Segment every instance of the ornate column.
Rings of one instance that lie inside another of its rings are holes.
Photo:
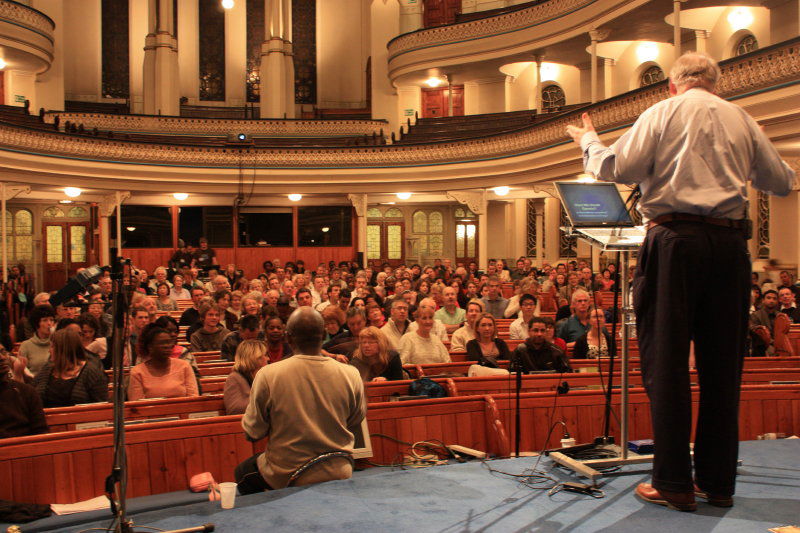
[[[486,269],[488,258],[488,202],[486,189],[482,189],[477,191],[447,191],[445,195],[449,198],[467,206],[470,210],[478,216],[478,264],[480,269]]]
[[[143,88],[143,112],[147,114],[170,115],[176,116],[180,114],[180,87],[177,46],[177,41],[174,35],[175,31],[175,21],[172,0],[148,0],[148,33],[145,40],[144,55]]]
[[[357,194],[348,194],[348,199],[352,204],[356,212],[357,220],[357,251],[362,254],[362,267],[366,268],[368,262],[367,259],[367,215],[368,195],[365,193],[359,193]]]
[[[130,191],[116,191],[115,193],[103,196],[102,201],[98,203],[98,211],[100,215],[100,260],[102,264],[106,265],[110,264],[111,259],[110,250],[110,231],[108,218],[112,215],[116,213],[116,238],[117,257],[122,257],[121,208],[123,202],[131,197]]]
[[[265,0],[265,39],[262,44],[260,74],[261,85],[260,98],[260,118],[284,118],[286,111],[286,79],[284,49],[284,35],[283,0]]]
[[[680,14],[681,8],[680,3],[685,0],[673,0],[673,14],[674,18],[673,23],[674,57],[676,59],[681,56],[681,31]]]
[[[541,113],[542,109],[542,94],[541,71],[541,66],[543,59],[543,55],[534,55],[534,64],[536,81],[535,84],[534,107],[537,113]]]
[[[696,51],[699,52],[706,53],[707,49],[707,41],[710,36],[710,31],[702,30],[695,30],[696,42]]]
[[[594,29],[589,31],[590,40],[591,68],[591,96],[590,94],[591,103],[596,103],[598,100],[598,80],[597,57],[597,43],[607,37],[609,33],[609,30],[602,30]]]
[[[610,98],[614,96],[613,91],[613,78],[614,68],[616,61],[611,58],[604,58],[604,98],[606,99]]]
[[[285,70],[285,104],[286,108],[285,112],[287,118],[295,118],[296,114],[295,97],[295,71],[293,59],[292,30],[292,0],[283,0],[284,18],[284,48]]]
[[[448,85],[448,112],[447,116],[452,118],[453,114],[453,101],[452,86],[453,88],[452,81],[452,74],[446,74]]]

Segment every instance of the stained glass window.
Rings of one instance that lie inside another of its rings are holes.
[[[73,263],[81,263],[86,262],[86,226],[72,226],[70,229],[70,261]]]
[[[381,212],[378,208],[372,207],[373,208],[368,208],[366,217],[370,218],[381,218],[382,216]]]
[[[14,233],[14,219],[12,214],[10,211],[6,211],[6,235],[10,236],[15,234]]]
[[[432,255],[442,255],[443,251],[443,236],[439,234],[433,235],[428,235],[428,253]]]
[[[465,217],[465,213],[464,209],[460,208],[456,208],[455,213],[455,217],[458,218],[463,218]]]
[[[51,206],[46,209],[43,213],[43,217],[50,218],[59,218],[65,216],[63,210],[55,206]]]
[[[384,215],[385,218],[402,218],[403,216],[402,212],[400,209],[396,208],[389,208]]]
[[[645,70],[641,76],[641,81],[640,86],[643,87],[657,83],[665,79],[664,71],[658,66],[651,66]]]
[[[467,234],[467,257],[476,257],[476,231],[477,227],[473,224],[469,224],[466,226]]]
[[[15,235],[9,246],[13,252],[13,260],[16,262],[27,262],[32,260],[32,216],[31,212],[25,209],[20,209],[14,216],[14,222],[13,233],[8,233]],[[11,227],[9,224],[6,231],[10,231]]]
[[[367,259],[371,260],[373,259],[381,259],[381,225],[368,225],[367,230],[366,241]]]
[[[542,110],[545,111],[555,110],[565,105],[566,101],[563,89],[557,85],[550,85],[542,88]]]
[[[32,234],[32,216],[31,212],[25,209],[22,209],[15,214],[15,235],[28,235]]]
[[[398,225],[389,225],[387,228],[387,256],[389,260],[402,259],[402,226]]]
[[[738,42],[736,49],[736,55],[739,56],[757,50],[759,47],[757,39],[752,35],[747,35]]]
[[[64,261],[63,250],[63,232],[61,226],[46,226],[46,262],[51,263],[60,263]]]
[[[428,229],[430,233],[443,233],[443,218],[442,213],[438,211],[434,211],[429,214],[428,221]]]
[[[413,214],[412,221],[412,231],[415,233],[427,233],[428,229],[428,218],[425,212],[421,211],[417,211]]]
[[[68,212],[67,216],[74,218],[82,218],[87,216],[87,211],[83,207],[77,206],[73,206]]]

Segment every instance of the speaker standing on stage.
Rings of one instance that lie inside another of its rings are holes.
[[[601,143],[588,114],[582,115],[583,127],[567,126],[567,133],[582,147],[585,169],[599,179],[639,185],[642,195],[639,210],[647,224],[647,235],[639,253],[633,291],[644,383],[650,400],[655,443],[652,484],[640,484],[636,493],[644,500],[686,511],[696,509],[695,494],[716,506],[731,506],[734,492],[738,446],[738,408],[741,371],[748,325],[750,262],[747,247],[747,181],[759,190],[783,196],[789,194],[796,176],[752,118],[743,109],[713,94],[721,69],[704,53],[688,53],[677,59],[670,73],[670,98],[648,108],[618,141],[608,148]],[[701,394],[694,451],[694,481],[689,447],[692,408],[688,367],[689,345],[693,339]]]

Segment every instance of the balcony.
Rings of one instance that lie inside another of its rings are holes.
[[[50,68],[54,55],[54,36],[55,24],[48,16],[32,8],[10,0],[0,0],[0,45],[8,69],[36,73],[44,72]]]

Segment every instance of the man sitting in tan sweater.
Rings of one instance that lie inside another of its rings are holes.
[[[287,336],[295,355],[264,367],[256,375],[252,385],[249,404],[242,420],[242,425],[248,438],[255,441],[268,436],[269,443],[265,452],[247,459],[236,468],[235,475],[240,495],[286,487],[293,472],[310,460],[329,452],[352,452],[354,445],[354,431],[362,422],[367,411],[363,383],[356,368],[321,355],[322,341],[325,335],[324,324],[321,315],[310,307],[301,307],[293,312],[287,323]],[[352,472],[352,461],[345,457],[337,457],[310,468],[295,484],[302,485],[331,480],[351,478]]]

